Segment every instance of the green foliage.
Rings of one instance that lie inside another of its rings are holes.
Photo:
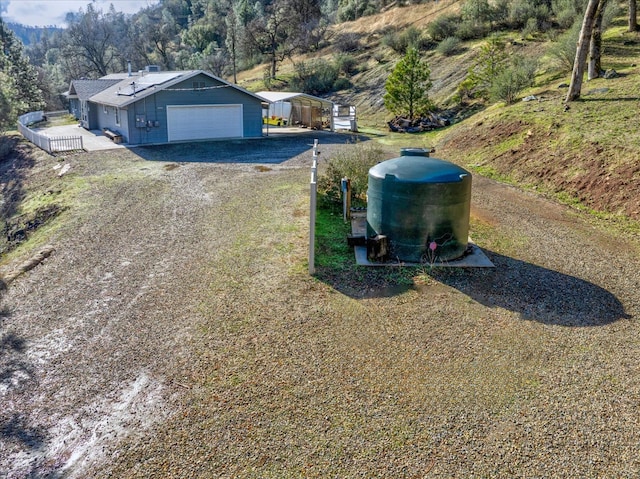
[[[522,29],[521,34],[522,38],[525,39],[531,37],[533,37],[539,30],[538,24],[537,20],[533,18],[529,18],[524,28]]]
[[[581,19],[577,18],[570,30],[559,36],[557,41],[552,44],[549,48],[547,54],[554,59],[559,69],[563,72],[568,72],[572,71],[576,52],[576,48],[581,26]]]
[[[351,81],[347,78],[343,77],[339,77],[335,82],[333,86],[333,90],[338,91],[345,90],[352,87],[352,85]]]
[[[513,28],[524,28],[531,19],[535,19],[536,28],[540,31],[545,31],[553,24],[553,13],[550,8],[548,0],[513,0],[509,10],[509,25]]]
[[[511,58],[511,63],[503,70],[498,73],[493,81],[489,90],[490,98],[495,101],[503,101],[508,104],[514,103],[522,91],[533,84],[537,63],[535,60],[528,59],[522,56],[515,56]]]
[[[338,70],[346,75],[351,75],[357,72],[357,67],[358,63],[355,57],[349,54],[342,53],[335,56],[334,61],[335,65]]]
[[[438,44],[436,51],[444,56],[452,56],[458,53],[461,49],[461,41],[456,37],[447,37]]]
[[[456,36],[463,40],[468,40],[479,39],[485,37],[490,30],[489,24],[482,23],[478,23],[473,21],[464,21],[458,25],[456,32]]]
[[[369,0],[340,0],[337,13],[338,21],[342,22],[355,20],[358,18],[376,13],[378,10],[374,2]]]
[[[480,24],[488,23],[493,20],[493,10],[488,0],[466,0],[461,8],[462,21]]]
[[[463,103],[469,99],[479,97],[485,100],[503,101],[509,104],[515,102],[519,94],[533,83],[537,66],[537,60],[525,58],[519,55],[510,55],[506,48],[506,43],[494,35],[482,46],[466,78],[458,87],[456,95],[458,102]]]
[[[511,0],[495,0],[493,3],[493,22],[496,26],[500,27],[504,27],[508,25],[508,21],[510,4]]]
[[[350,232],[351,227],[349,223],[343,221],[342,216],[342,212],[338,205],[325,203],[317,210],[315,235],[316,237],[316,249],[315,260],[317,266],[329,268],[333,270],[342,270],[348,268],[354,261],[354,254],[352,248],[348,246],[347,240],[347,236]]]
[[[295,65],[295,74],[291,81],[291,85],[294,90],[298,90],[315,95],[323,94],[332,91],[339,76],[339,71],[337,65],[322,59],[318,59],[312,61],[299,63]]]
[[[467,76],[466,89],[474,96],[479,96],[486,99],[490,98],[490,90],[494,81],[506,68],[509,56],[504,41],[493,35],[481,48]]]
[[[413,26],[411,26],[399,33],[393,31],[387,32],[382,39],[382,43],[392,49],[396,52],[401,54],[405,54],[409,48],[414,48],[418,50],[423,50],[429,47],[430,43],[421,30]]]
[[[35,111],[44,107],[43,95],[38,86],[37,72],[24,54],[23,45],[8,28],[0,17],[0,131],[15,125],[18,116],[31,110]]]
[[[342,178],[349,178],[351,182],[353,206],[366,206],[366,193],[368,185],[368,172],[370,168],[385,159],[383,150],[376,144],[368,143],[365,145],[359,144],[352,148],[341,151],[329,159],[325,172],[318,179],[318,191],[324,204],[342,204],[341,183]]]
[[[24,108],[24,105],[18,101],[16,88],[13,80],[3,72],[0,70],[0,134],[10,127],[15,127],[17,120],[19,110]]]
[[[578,17],[582,10],[582,3],[576,0],[552,0],[552,9],[555,15],[556,22],[557,22],[561,29],[567,29],[571,27]]]
[[[468,76],[458,85],[454,99],[456,101],[461,105],[474,98],[474,84],[472,79]]]
[[[411,119],[424,114],[433,109],[433,104],[429,98],[427,93],[431,86],[429,66],[424,62],[415,48],[409,48],[405,56],[398,63],[387,79],[385,86],[384,104],[387,109],[393,113],[400,115],[407,116]]]
[[[440,42],[446,38],[456,36],[458,27],[461,21],[461,17],[459,15],[447,14],[443,14],[435,18],[427,27],[427,32],[432,39],[437,42]]]

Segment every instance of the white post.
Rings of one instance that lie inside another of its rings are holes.
[[[318,140],[315,138],[313,149],[313,161],[311,170],[310,191],[310,224],[309,247],[309,274],[311,275],[315,274],[315,237],[316,215],[317,189],[317,172]]]

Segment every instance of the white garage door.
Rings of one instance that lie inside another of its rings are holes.
[[[211,105],[167,106],[168,141],[200,140],[205,139],[243,137],[243,112],[241,103],[236,105]]]

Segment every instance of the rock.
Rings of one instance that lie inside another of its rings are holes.
[[[562,83],[558,85],[558,87],[559,89],[564,88],[569,88],[570,85],[567,83]]]
[[[610,70],[606,70],[603,76],[603,78],[608,79],[616,78],[620,76],[614,69],[608,69]]]

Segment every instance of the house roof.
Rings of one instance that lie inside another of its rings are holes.
[[[87,100],[94,95],[119,82],[119,80],[107,79],[101,78],[103,79],[91,80],[73,80],[70,85],[68,97],[73,98],[78,98],[81,100]]]
[[[261,91],[256,93],[256,94],[272,104],[280,101],[284,101],[302,103],[315,103],[326,108],[330,108],[334,105],[331,101],[308,94],[297,92],[277,92]]]
[[[205,75],[221,84],[208,88],[233,88],[263,102],[263,98],[202,70],[147,72],[130,75],[126,73],[108,75],[98,80],[77,80],[72,83],[72,87],[77,82],[93,82],[83,87],[88,90],[92,88],[92,94],[86,97],[77,96],[82,99],[87,99],[95,103],[122,108],[159,91],[167,90],[179,83],[201,74]],[[70,97],[72,93],[70,88]]]

